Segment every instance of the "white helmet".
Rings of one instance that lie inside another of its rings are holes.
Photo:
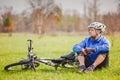
[[[105,25],[99,22],[95,22],[91,23],[88,27],[88,28],[92,27],[96,29],[101,30],[101,32],[104,32],[106,27]]]

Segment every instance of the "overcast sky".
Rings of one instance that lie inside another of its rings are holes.
[[[67,11],[65,10],[69,11],[67,10],[72,11],[73,9],[78,10],[79,13],[82,14],[83,14],[83,5],[85,1],[85,0],[54,0],[56,4],[60,5],[64,13]],[[28,3],[27,4],[26,0],[0,0],[0,7],[7,6],[5,5],[9,6],[13,6],[13,8],[14,12],[19,13],[28,8],[29,8]],[[103,13],[116,11],[117,7],[117,1],[115,0],[100,0],[100,7],[99,5],[100,9],[100,13]],[[91,2],[93,0],[86,0],[89,1]],[[88,4],[87,2],[86,4]]]

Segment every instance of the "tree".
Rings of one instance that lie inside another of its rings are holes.
[[[2,26],[3,32],[5,32],[9,33],[9,36],[12,36],[12,33],[15,29],[14,24],[14,20],[12,18],[13,14],[12,16],[12,9],[14,8],[10,7],[4,7],[3,9],[4,11],[2,15],[1,13],[3,24],[3,28]]]
[[[85,20],[86,20],[88,21],[85,21],[89,23],[84,23],[88,25],[90,23],[95,21],[99,21],[99,7],[97,6],[100,6],[99,1],[101,0],[93,0],[93,2],[88,2],[90,1],[86,0],[84,4],[84,12],[85,16],[84,14]]]
[[[46,29],[52,29],[50,30],[54,29],[56,27],[53,28],[53,25],[54,27],[56,22],[54,21],[59,21],[61,17],[61,13],[62,15],[60,7],[55,4],[53,0],[29,0],[29,4],[32,8],[31,19],[32,21],[31,22],[33,23],[34,27],[34,32],[38,33],[39,34],[44,34]],[[51,24],[52,23],[54,24]]]
[[[102,19],[103,23],[105,23],[107,26],[107,34],[110,35],[110,39],[111,39],[112,46],[114,46],[115,41],[115,37],[116,33],[118,33],[120,30],[120,22],[119,24],[120,20],[120,9],[119,11],[120,7],[120,0],[116,1],[118,2],[117,12],[114,12],[110,13],[110,12],[106,14],[105,13],[102,17],[103,21]]]
[[[117,9],[119,15],[120,13],[120,0],[118,0],[118,6]]]

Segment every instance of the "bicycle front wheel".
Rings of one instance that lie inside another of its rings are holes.
[[[23,69],[21,70],[26,69],[30,66],[28,64],[29,62],[30,61],[23,60],[21,61],[16,63],[10,64],[4,67],[4,69],[8,71],[9,70],[20,70]]]

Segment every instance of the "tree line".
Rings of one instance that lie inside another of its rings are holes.
[[[87,2],[83,3],[84,5],[84,15],[80,15],[78,11],[74,9],[72,14],[64,14],[62,13],[62,9],[60,5],[55,4],[54,0],[26,0],[28,4],[29,6],[30,4],[30,8],[24,10],[22,13],[18,14],[13,13],[13,9],[15,8],[8,6],[9,7],[4,7],[0,8],[0,32],[6,32],[10,34],[8,35],[12,35],[12,32],[26,32],[35,33],[41,35],[46,33],[63,32],[84,32],[87,28],[88,24],[89,24],[94,21],[98,21],[103,23],[106,24],[107,28],[107,32],[106,33],[110,35],[114,35],[115,33],[120,31],[120,0],[116,0],[117,4],[118,2],[117,10],[118,8],[117,12],[109,12],[105,14],[98,14],[100,13],[99,6],[98,7],[99,3],[100,0],[93,0],[93,2]]]

